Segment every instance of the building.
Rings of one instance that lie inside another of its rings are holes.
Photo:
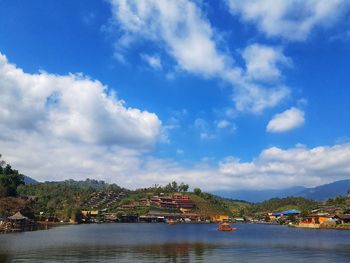
[[[150,199],[150,205],[156,206],[160,206],[160,200],[159,196],[152,196]]]
[[[350,223],[350,214],[338,214],[334,216],[334,219],[336,219],[342,224],[346,224]]]
[[[163,196],[165,197],[160,197],[160,207],[167,209],[174,210],[178,209],[180,208],[177,202],[173,201],[173,198],[168,196]]]
[[[272,215],[276,218],[278,218],[292,215],[296,216],[300,215],[301,211],[294,209],[290,209],[292,210],[287,210],[285,211],[272,213]]]
[[[173,210],[177,210],[179,209],[184,211],[182,212],[188,212],[195,207],[195,203],[191,200],[189,196],[180,194],[174,194],[170,196],[154,196],[150,198],[150,202],[149,202],[151,205],[158,206],[165,209]]]
[[[198,214],[194,213],[171,213],[165,212],[152,211],[148,212],[146,216],[140,217],[140,220],[148,219],[152,219],[152,218],[156,221],[160,222],[162,221],[171,220],[185,222],[197,222],[201,220],[200,216]]]
[[[189,196],[180,194],[174,194],[172,197],[172,201],[178,204],[179,208],[188,209],[193,209],[195,205],[193,201],[191,200]]]
[[[14,231],[22,231],[35,230],[37,226],[35,221],[34,214],[28,209],[22,209],[13,215],[7,218],[6,227],[7,230]]]
[[[231,218],[227,215],[217,214],[219,215],[216,215],[210,216],[210,220],[214,222],[220,222],[229,221],[230,219]]]
[[[81,221],[86,223],[93,222],[97,222],[99,217],[99,211],[97,210],[85,210],[81,212],[82,216],[82,220]],[[72,223],[73,221],[74,223],[75,219],[71,220]],[[80,221],[78,220],[76,220],[76,221]]]
[[[309,216],[305,217],[298,225],[299,227],[308,228],[320,228],[322,224],[324,226],[329,225],[335,225],[335,221],[333,220],[333,216],[328,214],[329,213],[314,213]]]

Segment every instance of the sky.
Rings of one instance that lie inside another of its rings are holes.
[[[348,0],[221,0],[217,1],[201,0],[93,0],[89,1],[67,0],[36,0],[30,1],[0,0],[0,152],[5,160],[21,172],[39,181],[94,178],[133,189],[176,181],[209,191],[248,189],[276,189],[297,186],[310,187],[342,179],[350,179],[350,4]]]

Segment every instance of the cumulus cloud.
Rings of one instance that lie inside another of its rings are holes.
[[[274,147],[265,150],[251,162],[244,162],[232,157],[219,161],[216,165],[200,162],[191,166],[182,164],[170,159],[161,159],[150,156],[142,150],[151,145],[157,137],[160,122],[156,115],[127,107],[112,94],[108,94],[107,89],[100,83],[81,75],[60,76],[47,73],[29,74],[7,61],[6,56],[0,55],[0,87],[1,91],[0,104],[0,149],[5,159],[22,172],[38,180],[84,179],[90,177],[118,183],[123,186],[133,188],[149,186],[155,183],[165,184],[173,180],[186,182],[194,187],[198,186],[205,190],[256,189],[271,189],[299,185],[312,186],[350,177],[350,144],[345,143],[332,146],[323,146],[310,149],[300,146],[289,149],[282,149]],[[201,119],[196,119],[195,126],[199,129],[206,129],[208,123]],[[219,126],[227,126],[224,121]]]
[[[266,129],[269,132],[283,132],[299,127],[304,124],[305,119],[304,118],[304,112],[301,110],[293,107],[281,113],[274,115],[272,119],[269,122]]]
[[[315,28],[326,28],[335,24],[342,15],[349,11],[350,5],[347,0],[310,0],[306,1],[302,0],[274,1],[276,0],[248,0],[244,1],[238,0],[226,0],[227,3],[232,14],[240,16],[242,20],[256,24],[257,27],[268,36],[275,37],[281,37],[293,41],[301,41],[306,39]]]
[[[259,113],[263,112],[267,108],[273,108],[290,95],[290,91],[288,87],[282,85],[278,85],[271,87],[265,87],[252,83],[247,83],[234,93],[233,97],[236,107],[238,111],[246,112]]]
[[[27,135],[21,144],[19,140],[0,140],[1,148],[4,152],[4,158],[25,173],[39,180],[84,179],[93,176],[94,178],[118,183],[123,186],[133,188],[146,187],[156,183],[165,184],[171,181],[183,181],[194,187],[201,187],[204,191],[250,189],[279,189],[299,185],[312,187],[337,180],[350,178],[350,165],[348,161],[350,157],[350,145],[345,143],[332,146],[322,146],[309,149],[302,146],[286,149],[274,147],[263,150],[256,158],[249,162],[245,162],[233,157],[228,157],[216,164],[210,165],[206,162],[200,162],[193,166],[183,165],[171,159],[162,159],[151,157],[142,157],[138,151],[117,147],[113,147],[107,151],[104,146],[82,144],[78,145],[51,139],[47,142],[42,137],[35,134]]]
[[[110,91],[97,80],[92,80],[81,74],[72,74],[64,76],[56,75],[43,72],[36,74],[29,74],[9,62],[5,56],[0,53],[0,126],[2,130],[2,136],[5,136],[4,130],[22,130],[28,132],[34,132],[52,136],[66,140],[77,141],[91,144],[114,145],[141,148],[151,147],[157,139],[161,126],[161,122],[155,114],[134,108],[126,107],[124,102],[117,99],[116,94]]]
[[[206,77],[215,77],[224,80],[232,85],[233,91],[233,100],[238,111],[258,113],[267,108],[274,107],[289,95],[289,89],[284,85],[278,84],[281,74],[279,66],[290,64],[291,60],[284,56],[280,48],[271,47],[255,44],[248,47],[242,54],[246,64],[246,70],[234,64],[234,60],[231,55],[221,49],[217,37],[217,33],[206,18],[201,9],[195,2],[185,0],[171,1],[145,0],[140,1],[118,0],[110,0],[113,13],[113,18],[122,34],[117,41],[117,49],[124,50],[140,39],[154,42],[175,60],[177,69]],[[264,83],[269,80],[268,84]]]
[[[285,56],[280,48],[275,48],[263,45],[257,44],[252,44],[245,48],[242,55],[246,63],[246,74],[248,78],[255,80],[277,80],[281,78],[282,74],[279,65],[291,65],[291,59]]]
[[[348,161],[350,156],[350,144],[341,144],[333,146],[321,146],[310,149],[300,146],[284,150],[276,147],[269,148],[263,151],[256,159],[251,162],[242,162],[238,159],[234,158],[228,158],[220,163],[219,168],[221,173],[231,178],[231,180],[239,184],[244,184],[246,188],[278,188],[298,185],[313,186],[337,180],[349,178],[350,174],[350,165]]]

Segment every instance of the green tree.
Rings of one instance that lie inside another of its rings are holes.
[[[171,183],[171,187],[173,192],[177,192],[178,190],[178,185],[176,181],[174,181]]]
[[[189,188],[189,185],[187,184],[181,183],[178,188],[180,189],[177,189],[181,192],[187,192]]]
[[[17,187],[20,185],[24,184],[24,176],[20,174],[2,174],[4,175],[0,175],[0,187],[2,194],[2,196],[17,196]]]
[[[2,155],[0,153],[0,196],[17,196],[17,187],[20,185],[24,184],[24,176],[20,174],[19,174],[17,170],[12,169],[11,165],[7,164],[4,160],[1,160]]]
[[[202,192],[200,188],[194,188],[194,193],[198,196],[200,196]]]
[[[73,209],[72,216],[71,218],[74,222],[81,223],[83,216],[81,209],[78,207],[77,207]]]

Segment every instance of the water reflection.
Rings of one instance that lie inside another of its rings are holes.
[[[19,252],[14,255],[4,255],[3,259],[1,258],[0,262],[72,262],[152,262],[203,262],[205,259],[216,247],[215,245],[198,243],[183,243],[179,244],[173,243],[175,244],[152,245],[132,246],[110,247],[84,247],[86,246],[62,249],[49,249],[38,251],[34,251],[23,253]]]
[[[277,263],[284,262],[319,262],[350,262],[350,231],[320,230],[305,230],[278,226],[256,225],[237,225],[238,230],[231,233],[218,232],[215,225],[177,225],[169,227],[165,224],[98,224],[94,225],[67,226],[55,228],[47,231],[28,232],[8,235],[0,235],[0,263],[28,263],[95,262],[107,263],[115,262],[221,262]]]

